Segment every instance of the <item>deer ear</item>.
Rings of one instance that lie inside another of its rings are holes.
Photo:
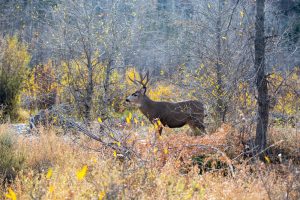
[[[146,87],[144,87],[139,91],[144,95],[145,95],[146,91]]]

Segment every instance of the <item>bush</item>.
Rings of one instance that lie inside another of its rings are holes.
[[[27,68],[30,58],[29,54],[25,45],[18,41],[17,37],[16,36],[12,37],[8,37],[1,41],[0,42],[0,52],[4,52],[0,54],[0,105],[3,105],[4,107],[3,113],[6,118],[11,117],[9,118],[13,120],[17,118],[17,106],[19,101],[18,96],[22,86],[26,74]]]
[[[15,150],[16,146],[13,140],[11,133],[7,132],[2,132],[4,133],[0,133],[0,179],[4,180],[5,182],[14,180],[17,174],[17,172],[23,169],[25,160],[24,156],[16,151]]]
[[[22,93],[22,100],[21,104],[24,108],[32,110],[39,109],[37,110],[43,109],[47,109],[54,105],[56,100],[57,95],[58,87],[55,81],[54,67],[51,60],[49,60],[48,63],[38,65],[33,68],[28,75],[28,78],[24,81],[24,85]]]

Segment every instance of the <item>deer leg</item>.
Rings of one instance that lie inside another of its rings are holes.
[[[202,121],[198,121],[197,126],[202,132],[202,133],[207,134],[206,129],[205,131],[205,127],[203,121],[202,119]]]
[[[197,127],[193,126],[192,131],[193,129],[193,135],[196,136],[201,136],[202,134],[202,133]],[[191,126],[190,125],[190,127],[191,127]]]
[[[194,123],[190,123],[188,124],[192,130],[194,136],[200,136],[204,134],[202,133],[206,134],[205,127],[201,124],[196,124],[193,122]]]
[[[160,136],[161,136],[163,128],[164,127],[159,127],[158,131],[159,135]]]
[[[202,133],[203,134],[207,134],[207,133],[204,126],[202,125],[198,127],[199,129]]]
[[[198,132],[200,131],[198,131],[196,126],[192,123],[188,123],[188,124],[192,131],[191,135],[196,136],[200,134]]]
[[[200,130],[201,134],[207,134],[206,130],[205,129],[204,123],[204,119],[202,115],[196,115],[192,118],[194,119],[192,120],[194,124],[195,125],[199,132]]]
[[[197,121],[196,124],[197,129],[202,133],[200,134],[207,134],[206,129],[205,131],[205,127],[203,123],[199,121]]]
[[[163,126],[160,122],[160,124],[158,123],[159,119],[157,118],[158,119],[154,119],[152,122],[152,123],[156,128],[157,126],[157,131],[159,134],[160,137],[162,133]]]

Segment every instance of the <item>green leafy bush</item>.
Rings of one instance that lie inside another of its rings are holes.
[[[19,101],[18,97],[24,80],[26,76],[27,68],[28,64],[30,60],[30,56],[25,45],[18,41],[18,39],[15,35],[14,37],[8,37],[4,39],[0,40],[0,52],[2,52],[0,55],[0,105],[4,106],[3,114],[6,118],[11,117],[9,118],[13,120],[17,118],[17,106]]]

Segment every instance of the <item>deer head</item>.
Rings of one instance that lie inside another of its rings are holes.
[[[134,74],[134,79],[132,79],[129,77],[128,77],[130,81],[132,81],[135,85],[140,86],[142,86],[142,88],[136,91],[132,94],[126,98],[126,102],[132,103],[133,104],[139,107],[141,106],[143,101],[146,96],[147,85],[149,81],[149,71],[143,76],[141,72],[139,72],[139,74],[140,80],[137,80]]]

